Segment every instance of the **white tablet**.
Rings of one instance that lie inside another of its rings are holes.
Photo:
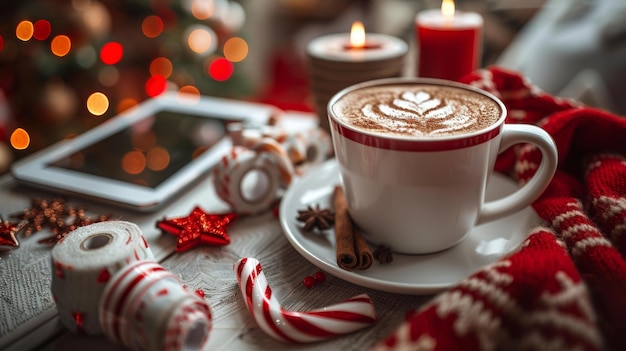
[[[84,196],[140,211],[148,211],[156,209],[174,195],[207,173],[232,146],[226,130],[227,124],[233,121],[266,124],[276,109],[267,105],[209,97],[186,96],[176,93],[166,93],[157,98],[149,100],[113,118],[73,139],[62,141],[17,162],[12,166],[11,173],[18,182],[29,185],[65,193]]]

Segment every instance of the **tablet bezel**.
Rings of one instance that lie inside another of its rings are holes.
[[[73,195],[77,195],[144,212],[156,210],[177,193],[192,184],[211,169],[232,146],[230,139],[226,137],[184,166],[154,188],[148,187],[59,167],[50,166],[51,163],[68,156],[141,120],[149,117],[161,110],[198,115],[227,120],[239,120],[243,118],[245,122],[266,124],[275,111],[274,107],[267,105],[206,96],[201,97],[171,92],[163,94],[156,98],[150,99],[114,117],[73,139],[61,141],[13,164],[11,168],[11,174],[19,183]]]

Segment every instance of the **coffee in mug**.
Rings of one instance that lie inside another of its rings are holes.
[[[487,96],[472,90],[449,86],[421,84],[398,84],[382,86],[370,86],[355,90],[337,100],[332,106],[333,112],[337,119],[346,125],[362,131],[392,137],[412,136],[423,137],[429,136],[434,137],[469,133],[486,128],[498,121],[503,113],[501,105]]]
[[[335,151],[351,217],[371,243],[389,245],[395,252],[413,254],[430,253],[446,249],[461,241],[474,226],[514,213],[531,204],[548,185],[556,169],[557,161],[556,147],[550,136],[541,128],[530,125],[505,125],[506,107],[497,97],[471,86],[444,80],[420,78],[393,78],[369,81],[349,87],[334,95],[328,105],[328,114]],[[543,156],[535,174],[528,183],[512,194],[494,201],[485,201],[486,188],[499,152],[517,143],[531,143],[540,149]]]

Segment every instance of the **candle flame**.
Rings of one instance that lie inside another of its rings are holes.
[[[450,18],[454,17],[455,11],[455,5],[454,0],[442,0],[441,10],[442,14],[445,18]]]
[[[359,21],[355,21],[352,25],[350,35],[350,43],[351,47],[361,48],[365,46],[365,31],[363,23]]]

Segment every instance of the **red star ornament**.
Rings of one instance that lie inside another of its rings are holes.
[[[0,216],[0,251],[12,250],[17,248],[21,245],[16,237],[16,233],[18,229],[16,225],[4,220]]]
[[[230,239],[225,229],[237,218],[237,213],[213,214],[207,213],[198,207],[195,207],[191,213],[186,217],[166,219],[157,222],[157,227],[162,230],[173,235],[177,236],[177,242],[176,251],[181,252],[186,251],[200,245],[222,246],[230,243]]]

